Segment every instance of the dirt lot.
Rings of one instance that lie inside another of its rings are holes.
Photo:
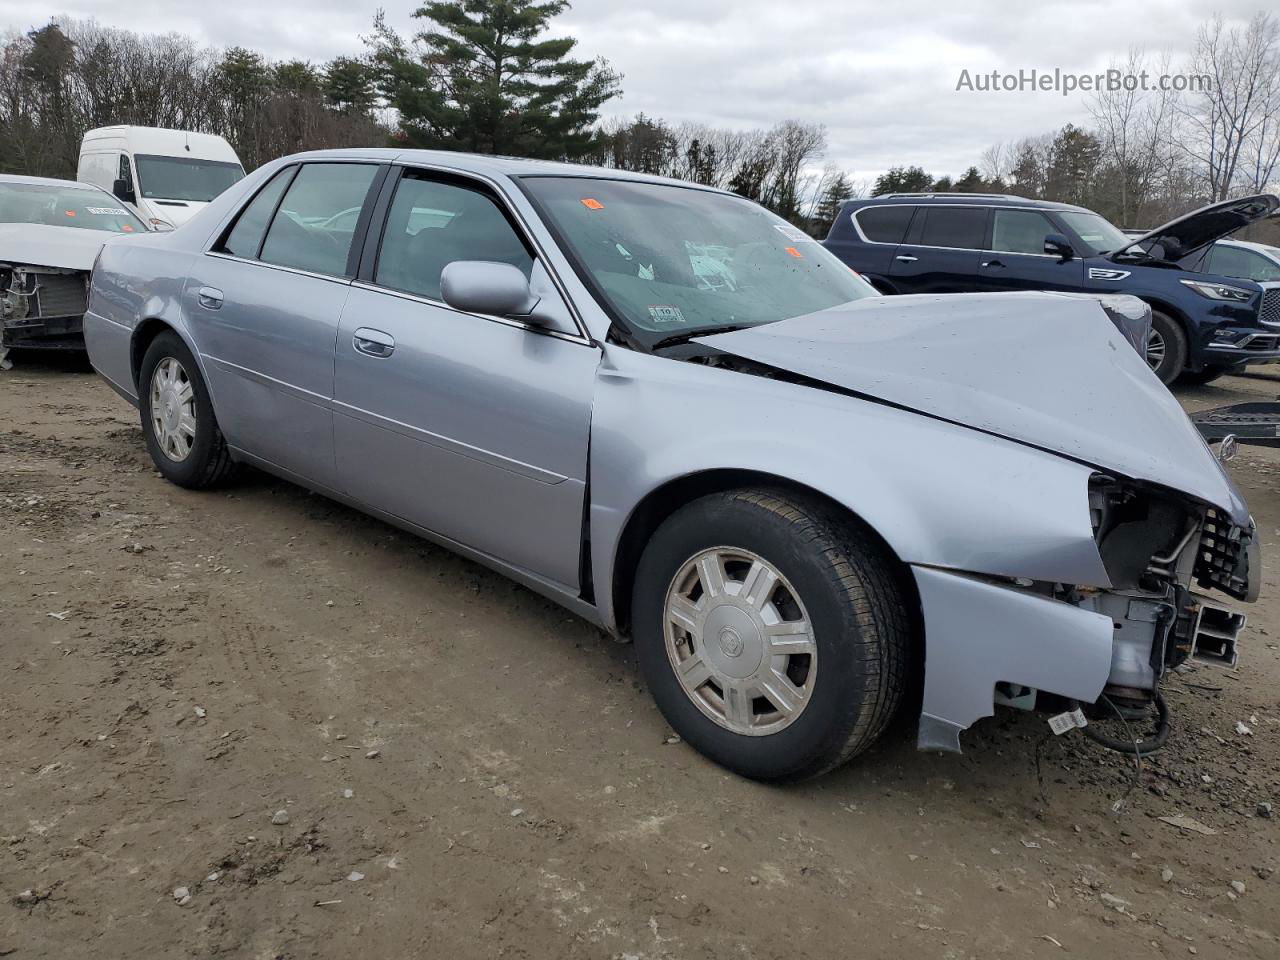
[[[639,682],[632,653],[541,599],[472,564],[287,484],[253,474],[229,491],[199,495],[168,485],[150,468],[133,411],[89,373],[30,363],[0,375],[0,956],[31,958],[785,957],[1279,957],[1280,820],[1262,816],[1280,797],[1280,583],[1273,571],[1252,610],[1240,672],[1198,667],[1171,682],[1176,745],[1141,771],[1074,734],[1053,739],[1042,719],[1006,711],[968,733],[964,757],[916,754],[908,725],[849,768],[800,788],[772,789],[727,776],[671,736]],[[1256,515],[1272,571],[1280,538],[1280,457],[1247,448],[1231,466]],[[1186,392],[1188,407],[1280,394],[1280,371]],[[1189,815],[1216,834],[1192,833],[1156,818]]]

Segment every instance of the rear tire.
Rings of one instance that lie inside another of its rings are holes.
[[[774,490],[743,489],[706,496],[681,508],[659,527],[645,548],[636,573],[632,608],[638,663],[657,704],[674,731],[706,756],[742,776],[765,781],[795,781],[825,773],[869,747],[889,724],[907,689],[912,627],[897,562],[867,527],[815,501]]]
[[[203,489],[218,485],[230,479],[236,468],[215,418],[208,390],[194,356],[177,334],[170,331],[157,335],[145,352],[139,374],[139,407],[146,444],[156,469],[169,481],[186,488]]]
[[[1182,373],[1186,363],[1188,352],[1187,338],[1180,324],[1167,314],[1153,309],[1151,331],[1147,343],[1149,365],[1164,384],[1168,386]]]

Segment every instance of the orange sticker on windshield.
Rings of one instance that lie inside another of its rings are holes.
[[[589,209],[594,210],[603,209],[603,204],[592,198],[582,198],[580,202]]]
[[[65,210],[64,213],[65,216],[74,218],[78,214],[73,210]]]
[[[785,250],[789,255],[795,258],[801,259],[804,256],[794,247],[786,247]]]
[[[123,224],[121,228],[123,232],[134,232],[134,228],[128,224]]]

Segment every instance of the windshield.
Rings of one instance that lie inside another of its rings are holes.
[[[632,337],[646,348],[673,336],[767,323],[818,311],[875,294],[874,289],[806,234],[756,204],[740,198],[702,190],[647,183],[576,177],[525,177],[521,181]]]
[[[0,223],[45,225],[123,233],[147,232],[146,226],[114,197],[96,188],[68,185],[0,182]]]
[[[1099,215],[1091,212],[1061,211],[1057,213],[1089,248],[1093,256],[1118,250],[1132,242],[1134,238],[1126,236],[1121,230]]]
[[[136,166],[139,193],[145,198],[207,202],[244,177],[244,171],[238,163],[223,162],[177,157],[137,154],[134,158]]]

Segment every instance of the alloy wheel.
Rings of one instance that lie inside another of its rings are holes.
[[[758,736],[776,733],[797,720],[810,701],[817,673],[817,648],[810,619],[798,593],[777,568],[750,550],[733,547],[717,547],[697,553],[682,565],[667,590],[664,614],[665,643],[670,664],[684,692],[703,714],[720,726],[740,735]]]
[[[1165,358],[1166,350],[1166,343],[1164,337],[1153,325],[1148,334],[1146,346],[1146,359],[1149,366],[1154,370],[1158,370]]]

